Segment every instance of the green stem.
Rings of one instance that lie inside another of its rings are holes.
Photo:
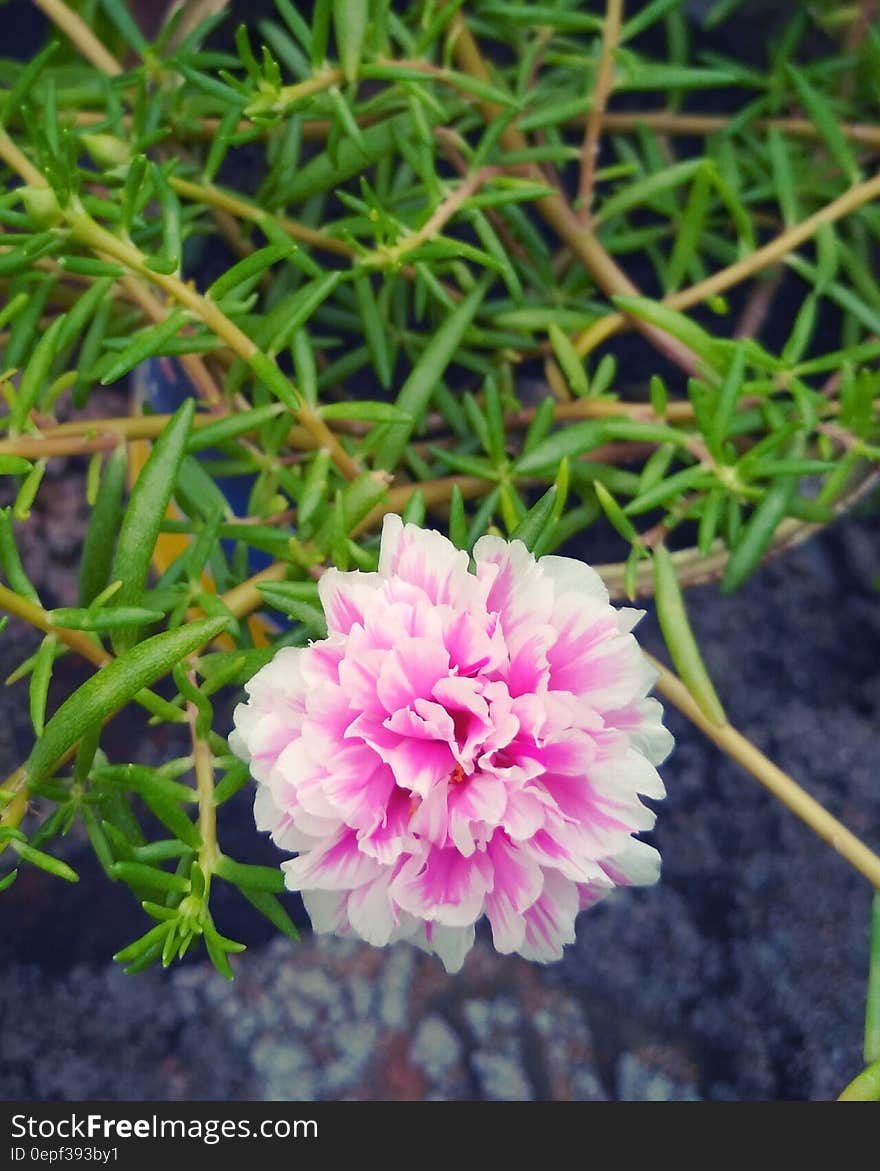
[[[867,1064],[880,1063],[880,893],[875,893],[872,905],[868,986],[867,990],[864,1047],[864,1058]]]
[[[320,250],[351,258],[356,254],[355,249],[345,242],[318,230],[302,225],[297,221],[285,216],[273,216],[264,209],[249,201],[227,192],[213,185],[197,183],[189,180],[173,176],[169,180],[169,185],[182,197],[227,213],[237,218],[258,224],[267,218],[274,218],[275,223],[292,238]]]
[[[161,434],[171,417],[168,413],[148,416],[89,418],[68,421],[46,429],[36,436],[22,436],[15,439],[0,440],[0,455],[19,455],[28,459],[86,453],[115,447],[122,440],[152,439]],[[287,433],[287,440],[295,449],[314,448],[314,440],[302,427],[294,427]],[[198,414],[193,417],[192,429],[196,431],[216,423],[216,417],[208,414]]]
[[[328,68],[301,82],[279,89],[277,100],[273,102],[273,108],[279,112],[283,112],[296,103],[332,88],[345,82],[345,76],[342,68]]]
[[[201,845],[199,852],[199,863],[207,882],[214,873],[220,854],[217,837],[216,807],[214,800],[214,774],[213,759],[209,743],[198,732],[198,708],[194,702],[188,701],[186,710],[191,734],[193,767],[196,779]],[[194,669],[189,675],[193,688],[198,687]]]
[[[860,1073],[844,1090],[838,1097],[837,1101],[880,1101],[880,1061],[877,1061]]]
[[[25,770],[21,768],[9,778],[3,787],[5,792],[15,792],[13,798],[3,809],[0,819],[0,827],[17,829],[23,819],[27,809],[29,794],[25,784],[26,776]],[[0,844],[0,853],[4,847]]]

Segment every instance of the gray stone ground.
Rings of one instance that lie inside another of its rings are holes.
[[[123,891],[85,883],[65,889],[33,872],[3,898],[0,920],[0,1097],[27,1099],[448,1099],[519,1100],[831,1098],[859,1069],[870,893],[866,882],[673,713],[678,749],[663,770],[670,795],[660,807],[655,839],[664,857],[664,877],[652,890],[622,892],[579,920],[578,941],[561,963],[544,969],[495,954],[482,938],[459,976],[447,977],[436,961],[402,945],[382,952],[348,941],[306,938],[298,945],[266,937],[249,920],[237,923],[253,946],[237,960],[237,980],[229,986],[202,962],[127,979],[108,959],[138,929]],[[880,600],[871,583],[880,573],[875,518],[845,524],[764,570],[734,599],[721,599],[711,587],[692,593],[692,617],[733,721],[860,835],[880,846],[880,783],[876,767],[880,692]],[[69,590],[77,486],[58,486],[58,506],[71,514],[34,519],[33,568],[56,605]],[[0,727],[0,764],[13,765],[28,747],[21,688],[6,698],[8,719]],[[247,802],[238,807],[243,857],[256,847]],[[153,739],[136,751],[158,758],[168,746]],[[643,631],[648,647],[659,649],[651,618]],[[7,631],[0,655],[10,657]]]

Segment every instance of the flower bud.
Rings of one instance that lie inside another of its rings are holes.
[[[19,194],[29,217],[34,227],[42,231],[50,229],[58,225],[63,218],[63,213],[54,191],[48,187],[40,187],[24,186],[19,189]]]
[[[127,143],[111,135],[99,133],[83,135],[82,140],[89,153],[97,164],[104,170],[113,170],[120,167],[127,168],[131,160],[131,148]]]

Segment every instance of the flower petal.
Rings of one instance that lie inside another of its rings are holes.
[[[517,951],[525,958],[544,963],[556,961],[562,957],[563,947],[575,941],[574,923],[579,909],[579,893],[576,884],[553,871],[546,871],[544,877],[544,887],[541,896],[525,913],[525,939]]]
[[[318,583],[318,594],[327,622],[328,632],[347,635],[355,623],[363,625],[376,591],[382,588],[382,581],[378,573],[343,572],[331,567],[324,571]]]
[[[487,915],[491,925],[494,945],[501,954],[516,952],[524,943],[526,928],[524,913],[540,897],[544,884],[544,875],[540,867],[502,834],[496,833],[487,848],[494,870],[493,888],[487,897]]]
[[[492,866],[484,852],[477,852],[472,858],[464,858],[455,847],[433,847],[423,857],[415,856],[406,861],[392,883],[392,893],[395,900],[402,908],[421,919],[443,923],[449,926],[466,926],[472,924],[482,915],[486,892],[492,888]]]
[[[379,575],[387,579],[397,578],[418,587],[432,603],[460,605],[472,599],[476,592],[474,578],[468,573],[468,556],[466,552],[456,549],[448,539],[434,530],[424,530],[412,524],[404,525],[399,516],[389,513],[384,519],[380,550]]]
[[[382,868],[377,861],[360,850],[356,834],[347,829],[310,851],[284,863],[288,888],[292,890],[351,890],[375,879],[382,873]]]
[[[574,938],[574,916],[616,886],[655,882],[660,863],[656,851],[633,835],[654,825],[654,812],[640,797],[659,798],[665,790],[655,768],[672,746],[658,702],[647,697],[656,676],[631,633],[642,612],[612,607],[600,576],[579,561],[554,555],[536,561],[521,542],[483,536],[474,549],[476,573],[469,573],[469,557],[438,532],[424,531],[391,514],[384,519],[378,573],[325,571],[318,586],[329,637],[300,648],[283,648],[247,685],[247,701],[235,708],[229,746],[248,763],[256,782],[255,821],[282,848],[299,854],[283,864],[288,887],[301,891],[316,931],[356,936],[378,947],[406,937],[440,956],[448,971],[458,970],[473,942],[475,922],[487,914],[497,950],[549,962]]]

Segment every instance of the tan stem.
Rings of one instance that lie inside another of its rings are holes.
[[[61,0],[33,0],[34,4],[41,9],[57,28],[64,32],[85,58],[103,72],[110,76],[116,76],[123,72],[121,64],[109,52],[84,21]]]
[[[731,118],[723,116],[684,114],[662,111],[606,112],[603,117],[603,129],[610,132],[633,132],[643,126],[660,134],[685,137],[708,136],[723,131],[729,126]],[[762,118],[749,123],[749,128],[762,132],[774,128],[793,137],[815,140],[821,138],[821,133],[814,122],[804,118]],[[839,128],[842,134],[851,141],[871,146],[880,146],[880,126],[854,123],[840,123]]]
[[[112,656],[84,632],[66,629],[53,624],[50,612],[44,610],[39,606],[4,586],[0,585],[0,609],[21,619],[36,628],[53,636],[99,668],[111,662]]]
[[[181,305],[191,310],[203,324],[251,367],[261,352],[253,341],[210,300],[199,293],[189,284],[172,275],[158,273],[150,269],[138,251],[118,238],[80,211],[71,215],[72,236],[96,252],[105,254],[116,259],[141,276],[155,284]],[[297,418],[319,445],[327,447],[333,461],[347,479],[354,479],[360,472],[358,464],[348,453],[320,417],[304,402],[295,412]]]
[[[257,205],[212,185],[198,183],[171,175],[168,183],[180,196],[255,223],[271,218],[293,239],[324,251],[347,257],[355,256],[355,250],[346,243],[318,230],[310,228],[288,217],[272,215]]]
[[[829,844],[875,887],[880,888],[880,858],[735,728],[728,724],[716,725],[705,716],[682,681],[657,660],[647,656],[659,675],[656,689],[729,756],[740,764],[819,836]]]
[[[751,276],[783,260],[799,246],[814,236],[821,227],[844,217],[865,204],[880,196],[880,174],[855,185],[811,216],[786,231],[749,255],[696,284],[664,298],[662,303],[678,310],[687,309],[725,291]],[[576,351],[583,356],[598,345],[631,324],[631,319],[621,313],[614,313],[600,319],[575,339]]]
[[[201,399],[214,409],[226,409],[222,392],[207,367],[202,357],[197,354],[181,354],[178,359]],[[129,275],[120,279],[119,283],[131,299],[141,307],[148,318],[155,323],[163,322],[168,315],[166,307],[150,291],[142,282]]]
[[[607,0],[601,52],[592,98],[590,111],[587,117],[580,162],[580,179],[578,195],[580,206],[579,219],[589,225],[600,137],[602,131],[605,108],[612,89],[614,69],[614,51],[618,43],[623,16],[623,0]]]
[[[640,291],[604,248],[596,235],[582,224],[561,193],[557,192],[536,200],[535,207],[560,238],[581,261],[605,294],[640,295]],[[490,71],[460,12],[451,21],[454,52],[461,70],[481,80],[491,82]],[[701,367],[696,355],[687,347],[664,331],[644,322],[636,321],[635,326],[666,357],[690,374],[696,374]],[[528,145],[526,138],[515,125],[511,124],[502,132],[500,139],[505,148],[512,151],[523,151]],[[497,120],[504,113],[497,104],[487,100],[478,100],[477,104],[487,122]],[[527,167],[526,172],[535,182],[544,183],[547,179],[538,167]]]
[[[110,450],[118,446],[118,439],[112,435],[99,435],[90,437],[84,436],[62,437],[21,437],[9,440],[0,440],[0,455],[17,455],[27,459],[54,458],[93,454],[97,452]]]
[[[441,202],[422,227],[405,237],[397,244],[379,249],[361,258],[360,263],[367,267],[396,264],[408,253],[435,239],[464,203],[498,172],[497,168],[485,167],[467,176],[464,181]]]
[[[0,127],[0,158],[28,184],[37,187],[46,186],[46,182],[41,172],[28,159],[4,130]]]
[[[732,120],[726,116],[687,114],[661,110],[603,112],[602,132],[632,133],[642,126],[659,134],[674,137],[706,137],[725,131]],[[822,136],[815,124],[806,118],[759,118],[749,123],[749,128],[762,133],[773,127],[794,138],[817,140]],[[840,122],[839,129],[848,141],[872,147],[880,147],[880,125]],[[206,117],[173,129],[177,138],[212,139],[220,126],[220,118]],[[303,138],[307,141],[324,141],[334,125],[327,119],[316,119],[303,122]],[[77,125],[88,126],[106,122],[106,115],[100,111],[78,110],[64,113]],[[243,119],[236,128],[237,132],[254,131],[253,123]],[[589,114],[572,118],[571,125],[585,127]],[[357,119],[361,126],[369,125],[377,117],[372,116]],[[129,126],[132,118],[125,114],[121,125]],[[0,102],[8,91],[0,90]]]
[[[258,588],[259,584],[284,581],[290,568],[289,564],[276,562],[223,594],[223,601],[227,609],[237,618],[242,618],[253,612],[264,603]]]

